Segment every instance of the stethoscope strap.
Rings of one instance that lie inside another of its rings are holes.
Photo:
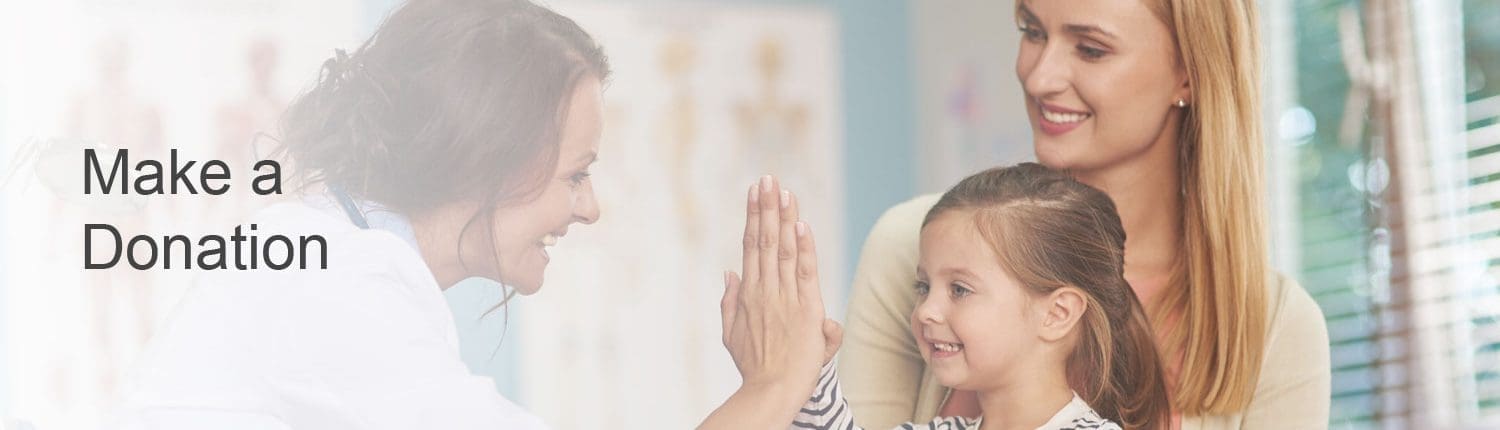
[[[339,187],[330,187],[330,191],[344,211],[346,215],[352,223],[362,229],[370,229],[366,218],[350,196]]]

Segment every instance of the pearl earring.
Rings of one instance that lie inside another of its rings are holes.
[[[1183,99],[1178,99],[1175,104],[1177,108],[1185,108],[1187,105],[1186,101]]]

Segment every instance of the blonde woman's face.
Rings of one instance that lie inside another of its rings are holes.
[[[1045,357],[1041,356],[1040,322],[1022,285],[1000,267],[996,255],[975,229],[970,212],[955,212],[939,216],[923,228],[921,234],[917,289],[919,302],[911,317],[911,328],[923,358],[938,380],[945,386],[968,390],[984,390],[1032,377],[1046,368]]]
[[[1180,114],[1174,104],[1179,98],[1192,102],[1169,29],[1141,0],[1017,0],[1016,23],[1022,34],[1015,72],[1025,90],[1028,115],[1034,134],[1034,149],[1039,162],[1050,167],[1084,171],[1110,167],[1147,154],[1155,145],[1176,145],[1168,136],[1175,137],[1176,116]]]

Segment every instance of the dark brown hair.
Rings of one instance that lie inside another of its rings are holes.
[[[981,236],[995,252],[1002,268],[1037,296],[1070,286],[1084,292],[1087,307],[1080,321],[1081,336],[1066,365],[1070,385],[1102,416],[1130,429],[1159,429],[1169,425],[1170,405],[1162,366],[1144,308],[1123,276],[1125,232],[1112,200],[1104,193],[1037,163],[1024,163],[1017,166],[991,169],[964,179],[942,196],[924,219],[924,226],[940,215],[957,211],[970,213]]]
[[[413,211],[467,198],[477,198],[497,202],[528,195],[552,172],[536,170],[556,163],[561,120],[571,90],[583,75],[605,78],[610,70],[600,47],[574,21],[525,0],[412,0],[393,13],[359,49],[347,56],[340,55],[326,62],[319,83],[291,106],[283,118],[284,149],[310,179],[337,185],[352,195],[381,203],[399,211]]]
[[[571,93],[580,79],[589,76],[604,80],[610,73],[607,59],[595,41],[572,20],[526,0],[411,0],[387,17],[371,37],[349,56],[340,51],[324,64],[318,84],[292,104],[282,118],[282,151],[290,159],[303,185],[320,184],[337,187],[355,198],[375,202],[407,215],[454,202],[476,201],[480,210],[464,227],[465,232],[477,222],[491,218],[497,206],[535,198],[557,163],[561,130]],[[482,224],[493,238],[493,223]]]

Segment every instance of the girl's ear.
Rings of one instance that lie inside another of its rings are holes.
[[[1046,296],[1044,303],[1044,313],[1039,333],[1044,340],[1051,342],[1060,341],[1066,337],[1080,321],[1088,305],[1084,293],[1076,287],[1064,287],[1055,290]]]

